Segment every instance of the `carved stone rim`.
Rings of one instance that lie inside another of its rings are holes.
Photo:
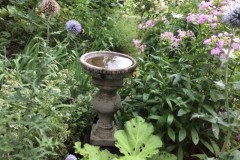
[[[80,58],[80,62],[83,68],[86,72],[91,73],[108,74],[121,74],[132,73],[135,69],[137,65],[136,60],[130,56],[121,53],[109,51],[93,51],[95,52],[90,52],[82,55]],[[90,64],[86,62],[86,59],[89,57],[96,57],[100,55],[98,54],[109,54],[124,57],[130,59],[132,61],[132,65],[131,65],[128,67],[121,69],[107,69],[95,66]]]

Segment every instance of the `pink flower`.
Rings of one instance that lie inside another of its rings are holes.
[[[207,20],[207,16],[203,14],[202,13],[199,17],[198,21],[197,22],[198,24],[202,24],[203,23]]]
[[[211,2],[207,2],[203,1],[199,4],[198,8],[199,7],[198,9],[199,11],[200,12],[209,8],[211,4]]]
[[[152,20],[147,20],[146,24],[146,28],[150,28],[150,27],[154,26],[154,24]]]
[[[178,47],[178,46],[180,42],[182,40],[174,37],[171,39],[171,46],[174,47]]]
[[[221,16],[223,14],[219,11],[217,10],[212,10],[212,14],[215,16]]]
[[[141,24],[138,25],[138,30],[139,30],[143,29],[143,25]]]
[[[237,43],[232,43],[231,47],[236,50],[236,49],[240,49],[240,45]]]
[[[218,40],[217,46],[220,50],[221,49],[224,47],[224,40],[220,39],[221,40]]]
[[[207,39],[202,43],[205,45],[209,45],[211,41],[211,39]]]
[[[191,13],[187,15],[189,16],[186,17],[187,24],[188,23],[195,21],[195,15]]]
[[[168,18],[167,20],[166,16],[163,16],[162,19],[163,22],[167,24],[169,23]]]
[[[186,32],[181,30],[180,28],[178,31],[177,31],[179,35],[177,35],[181,38],[184,38],[186,36]]]
[[[217,24],[218,23],[212,23],[211,26],[212,28],[216,28]]]
[[[160,37],[161,40],[172,40],[170,39],[174,38],[174,36],[172,32],[165,32],[161,34]]]
[[[220,51],[220,49],[216,47],[217,48],[212,49],[211,51],[211,55],[219,55]]]
[[[142,45],[140,40],[136,39],[133,39],[132,41],[135,47],[136,48],[137,48],[139,52],[137,53],[141,54],[143,51],[144,53],[144,51],[146,47],[146,45]]]
[[[187,32],[190,37],[193,38],[195,37],[195,35],[192,31],[188,30]]]
[[[141,44],[140,40],[136,39],[133,39],[132,41],[136,48],[138,48]]]

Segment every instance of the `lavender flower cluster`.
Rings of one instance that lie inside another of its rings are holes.
[[[236,37],[235,36],[232,40],[232,34],[227,33],[229,32],[223,32],[225,33],[220,33],[217,35],[213,35],[209,38],[204,40],[203,44],[207,46],[211,50],[210,54],[213,55],[218,55],[222,58],[224,58],[226,55],[229,49],[230,49],[230,58],[234,58],[236,56],[233,54],[240,51],[240,38]],[[231,44],[230,48],[229,45],[229,44]]]
[[[223,0],[218,3],[220,4],[216,4],[214,0],[209,0],[208,2],[204,1],[201,2],[198,6],[198,13],[189,13],[187,17],[186,18],[187,23],[191,23],[198,24],[200,25],[205,23],[210,25],[212,28],[216,28],[221,22],[222,18],[222,14],[225,9],[226,4],[228,4],[229,0]]]
[[[163,42],[163,40],[167,41],[171,44],[170,48],[174,48],[179,46],[180,42],[185,38],[190,38],[194,39],[195,37],[194,33],[192,31],[188,30],[189,31],[184,31],[180,29],[176,32],[178,32],[178,35],[175,36],[174,33],[170,32],[165,32],[160,34],[160,40],[162,40]]]
[[[146,47],[146,45],[145,44],[141,44],[141,41],[138,39],[133,39],[132,41],[136,49],[138,49],[138,54],[139,54],[143,53]]]

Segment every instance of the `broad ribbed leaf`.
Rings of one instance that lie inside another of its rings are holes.
[[[124,157],[112,159],[115,160],[147,160],[145,158],[141,158],[136,156],[124,156]]]
[[[134,157],[138,157],[141,159],[149,158],[153,155],[157,154],[158,152],[158,148],[162,147],[162,142],[158,136],[156,136],[152,135],[153,131],[153,126],[150,124],[145,123],[144,118],[143,120],[141,117],[137,117],[125,123],[125,130],[120,130],[116,132],[114,136],[116,140],[116,145],[119,149],[121,153],[122,153],[127,157],[131,156]]]
[[[99,147],[94,146],[87,144],[84,145],[84,148],[81,148],[81,144],[80,142],[76,142],[75,144],[76,152],[80,154],[84,157],[82,160],[111,160],[116,157],[117,157],[117,156],[110,153],[109,151],[105,150],[100,151]]]
[[[146,160],[177,160],[177,157],[174,155],[164,151],[163,151],[158,154],[153,156],[152,158]]]

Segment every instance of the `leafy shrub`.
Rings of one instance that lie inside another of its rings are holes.
[[[162,146],[162,143],[159,137],[152,135],[153,131],[153,127],[152,125],[147,123],[140,117],[136,117],[131,120],[125,123],[125,130],[120,130],[115,132],[114,136],[116,140],[116,147],[118,147],[123,156],[119,156],[112,154],[108,151],[106,150],[100,151],[99,147],[92,146],[86,143],[82,149],[81,144],[80,142],[76,142],[75,145],[76,149],[76,153],[78,153],[82,155],[83,156],[83,160],[100,160],[104,159],[108,160],[127,160],[132,159],[137,160],[156,159],[160,160],[163,159],[176,160],[175,156],[164,152],[160,152],[160,154],[157,153],[159,153],[158,149]]]
[[[223,32],[228,30],[224,25],[219,24],[219,21],[213,21],[209,22],[199,18],[200,14],[210,14],[206,7],[202,10],[195,8],[194,4],[186,4],[180,5],[173,10],[169,9],[168,12],[164,12],[154,19],[149,19],[139,25],[139,35],[141,39],[133,41],[141,54],[138,61],[139,67],[135,74],[136,77],[128,84],[123,92],[126,105],[124,112],[129,111],[135,115],[139,115],[151,121],[158,132],[164,143],[167,151],[175,151],[178,155],[178,159],[190,158],[192,154],[205,152],[209,155],[218,156],[220,152],[223,141],[220,137],[226,134],[231,127],[233,135],[237,133],[231,126],[235,126],[237,112],[233,109],[237,106],[230,103],[230,113],[224,106],[226,98],[224,92],[216,82],[224,78],[224,71],[221,67],[221,60],[215,56],[209,55],[210,50],[203,45],[204,41],[213,34],[217,34],[218,31]],[[196,19],[192,22],[186,22],[191,14],[197,14]],[[240,96],[233,92],[229,98],[232,102]],[[231,62],[232,67],[237,64],[238,58]],[[236,145],[233,138],[229,144]],[[220,8],[221,3],[216,3],[215,6]],[[226,111],[231,121],[227,121]],[[200,13],[189,13],[192,11],[199,11]],[[221,19],[219,14],[217,20]],[[237,74],[240,71],[236,69]]]
[[[79,56],[75,54],[69,54],[74,52],[67,49],[68,44],[62,43],[55,47],[46,47],[46,42],[43,38],[36,37],[26,46],[23,52],[12,59],[8,61],[7,57],[1,56],[0,63],[1,64],[0,75],[1,84],[0,97],[1,102],[0,107],[0,126],[1,130],[0,137],[0,142],[5,145],[0,146],[0,155],[2,159],[27,159],[33,157],[32,159],[57,159],[67,153],[67,149],[65,143],[70,141],[70,139],[79,140],[79,136],[83,136],[85,128],[92,124],[88,123],[92,120],[93,116],[90,103],[91,103],[92,88],[89,84],[89,77],[79,70],[80,65],[75,63]],[[69,134],[73,137],[68,138]],[[80,75],[81,79],[78,79]]]

